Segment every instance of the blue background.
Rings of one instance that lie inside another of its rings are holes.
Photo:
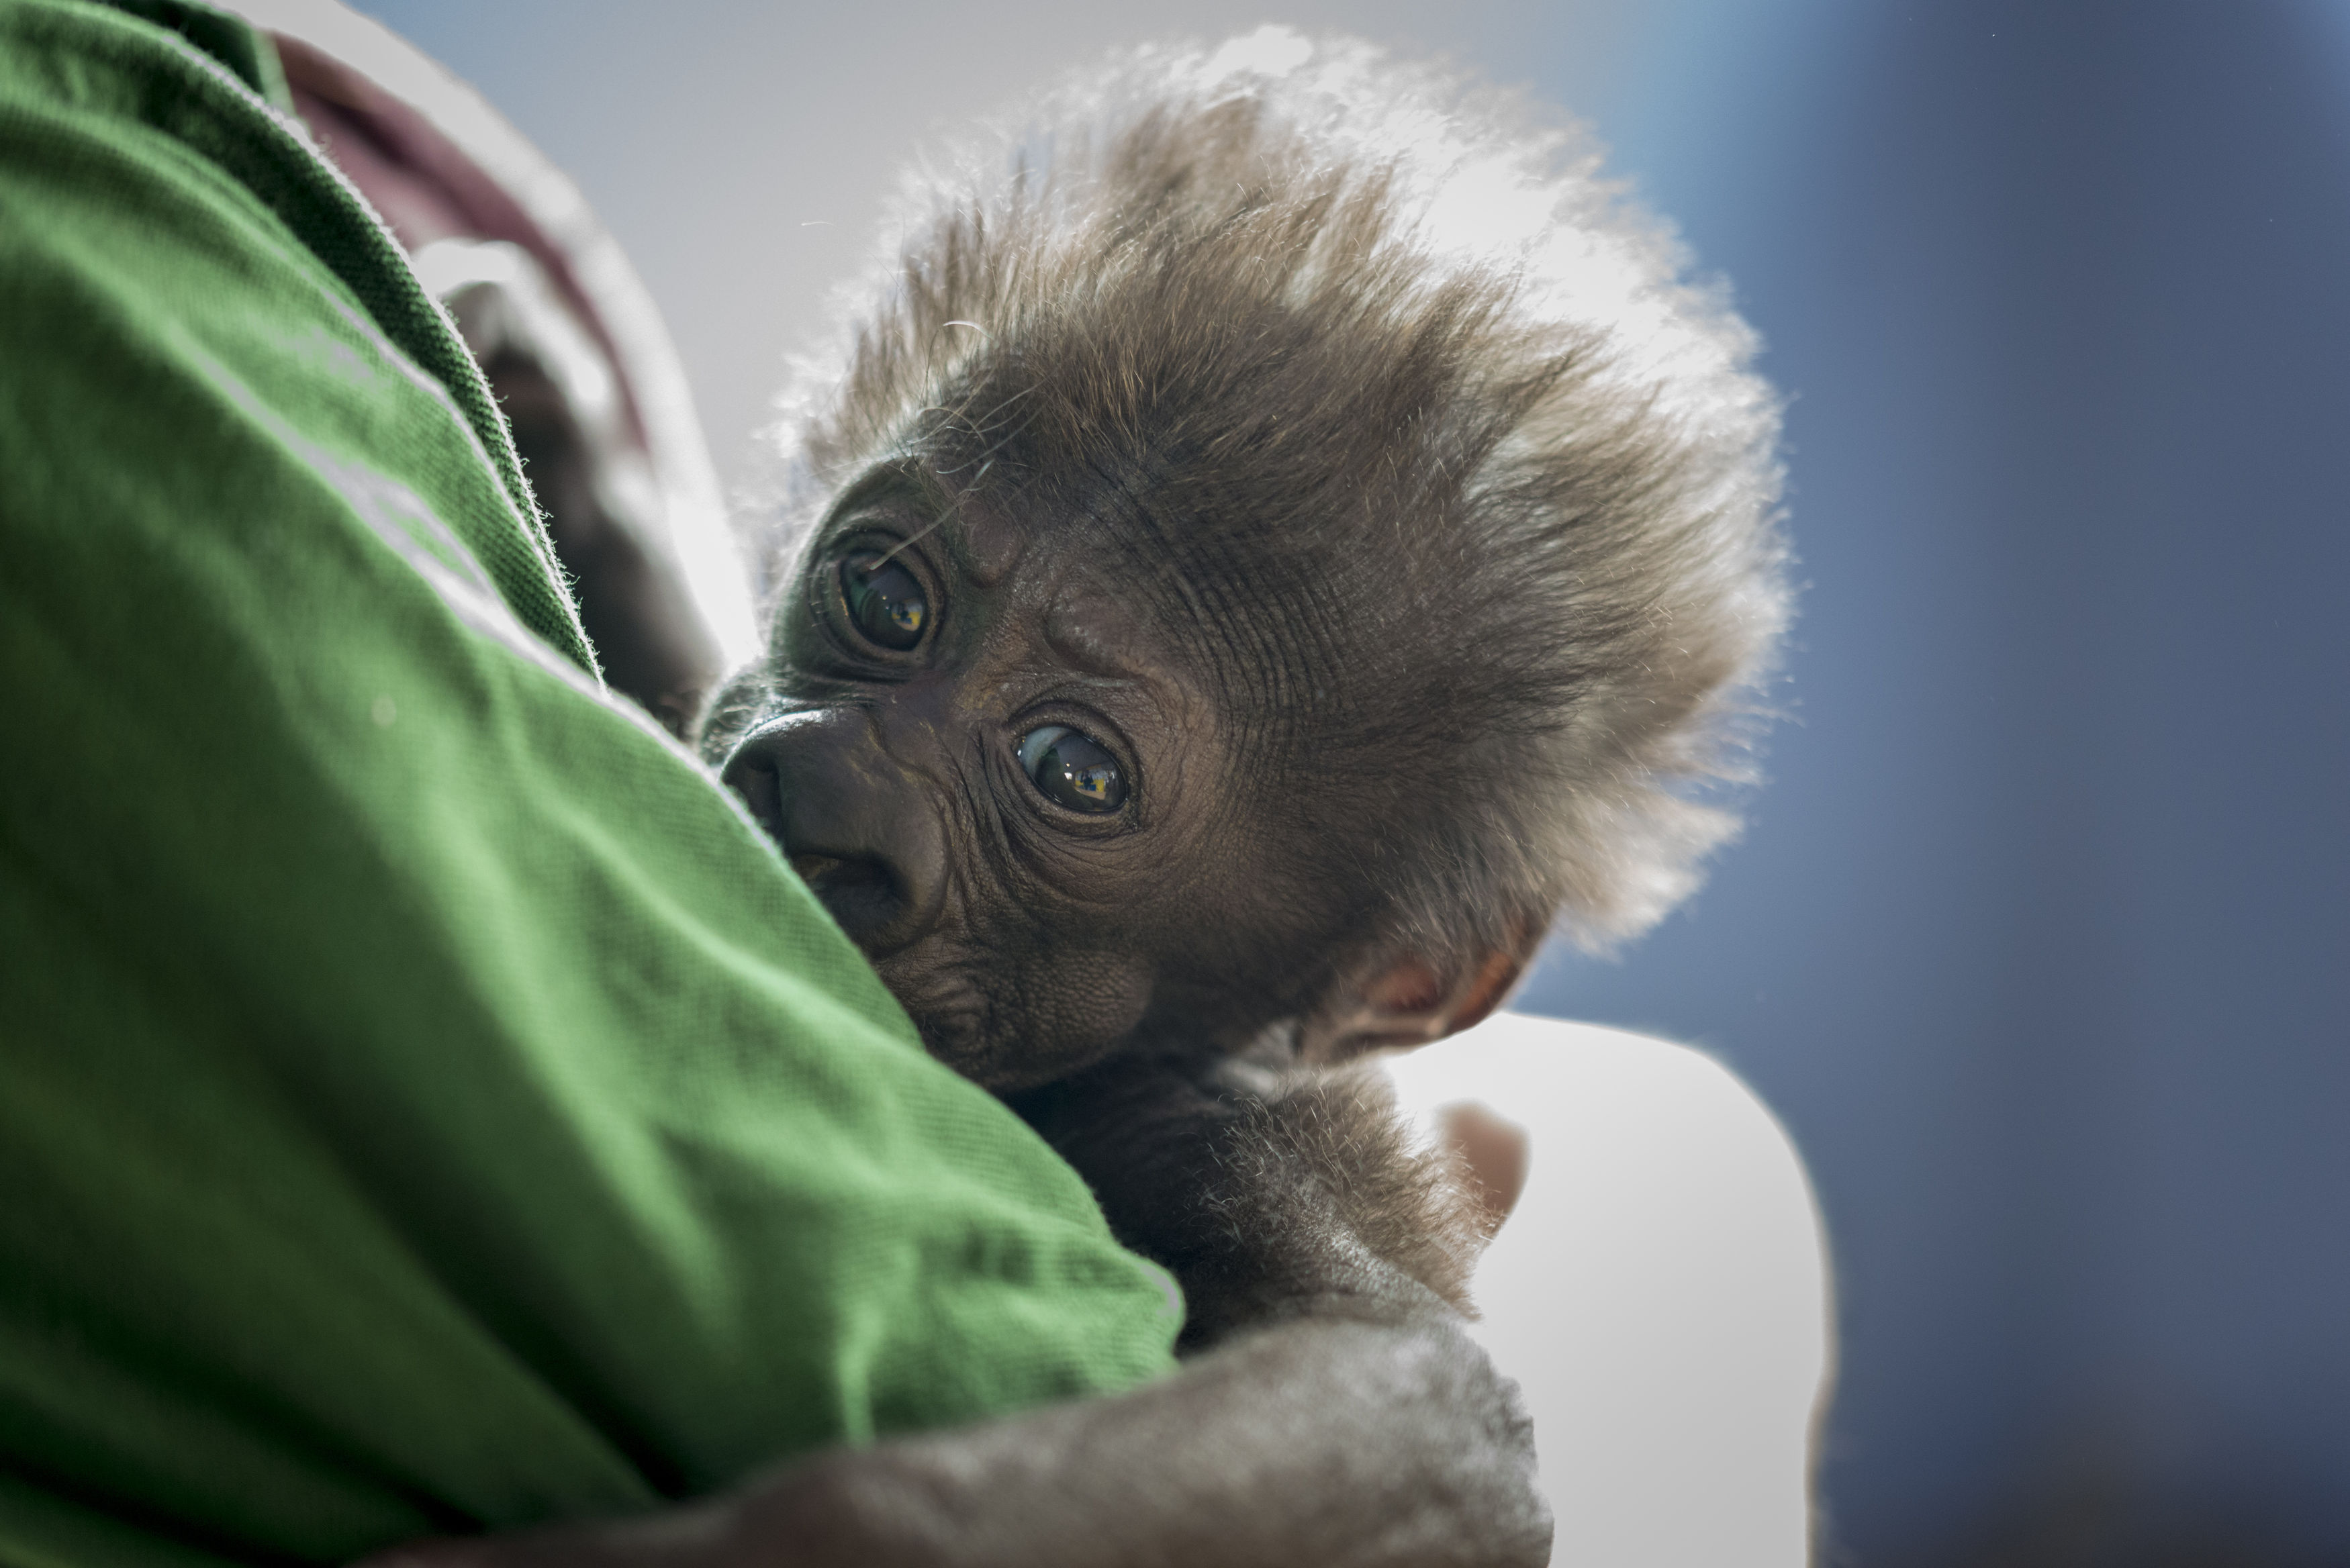
[[[2340,1561],[2350,1555],[2350,88],[2340,13],[2269,4],[1684,8],[1678,95],[1628,87],[1617,144],[1769,338],[1769,370],[1789,391],[1793,518],[1807,582],[1791,725],[1779,734],[1751,833],[1703,896],[1619,967],[1556,961],[1528,997],[1537,1009],[1649,1024],[1716,1044],[1781,1112],[1810,1161],[1840,1257],[1846,1369],[1825,1472],[1835,1523],[1859,1560]]]

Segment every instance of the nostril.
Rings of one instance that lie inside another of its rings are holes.
[[[788,861],[794,871],[813,887],[817,885],[830,872],[841,865],[839,857],[823,854],[802,852],[789,855]]]
[[[873,749],[870,724],[856,711],[827,710],[787,715],[744,737],[719,771],[722,782],[736,794],[847,936],[871,958],[881,958],[919,939],[941,911],[947,872],[945,826],[927,779],[907,774]]]
[[[722,782],[742,800],[758,824],[780,847],[785,842],[780,778],[775,767],[748,746],[738,750],[721,773]]]

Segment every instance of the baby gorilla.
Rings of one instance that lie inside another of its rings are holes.
[[[1175,1272],[1186,1293],[1185,1374],[1128,1396],[807,1460],[761,1502],[806,1546],[788,1499],[868,1499],[841,1560],[873,1561],[876,1539],[912,1532],[903,1562],[1539,1563],[1549,1535],[1515,1393],[1461,1330],[1464,1282],[1491,1220],[1434,1160],[1412,1152],[1360,1056],[1461,1029],[1498,1003],[1551,929],[1601,947],[1644,929],[1682,897],[1734,821],[1702,796],[1734,780],[1788,609],[1775,509],[1776,400],[1747,369],[1752,340],[1716,293],[1685,285],[1670,235],[1627,208],[1577,139],[1436,72],[1272,31],[1210,54],[1145,52],[1049,104],[1035,124],[918,178],[839,351],[803,365],[785,420],[786,550],[769,653],[709,705],[702,746],[910,1012],[931,1053],[1005,1099],[1088,1179],[1118,1236]],[[985,1493],[942,1513],[910,1502],[976,1486]]]
[[[805,532],[776,603],[772,653],[713,702],[703,746],[913,1017],[930,1051],[1012,1102],[1087,1175],[1125,1239],[1175,1268],[1191,1296],[1194,1345],[1273,1310],[1274,1297],[1346,1288],[1313,1272],[1364,1252],[1451,1296],[1471,1251],[1360,1084],[1328,1065],[1463,1028],[1495,1005],[1555,926],[1601,945],[1646,927],[1679,898],[1732,821],[1692,794],[1735,774],[1740,726],[1787,616],[1774,509],[1776,402],[1746,368],[1752,337],[1713,294],[1681,284],[1670,237],[1627,209],[1575,140],[1434,73],[1270,32],[1207,56],[1148,53],[1052,106],[1035,129],[917,181],[871,296],[836,358],[804,365],[787,417],[789,514]]]
[[[1627,212],[1566,137],[1512,119],[1510,106],[1362,52],[1267,33],[1211,57],[1144,55],[1001,146],[917,183],[877,289],[837,360],[805,366],[789,422],[792,504],[806,530],[776,604],[772,653],[714,702],[704,748],[905,1006],[934,1054],[1011,1101],[1089,1177],[1123,1237],[1177,1270],[1191,1301],[1191,1345],[1333,1290],[1361,1254],[1454,1299],[1474,1245],[1358,1079],[1326,1070],[1370,1050],[1437,1039],[1490,1011],[1555,924],[1600,944],[1645,927],[1678,898],[1731,823],[1690,787],[1732,774],[1736,722],[1785,620],[1771,394],[1745,370],[1751,338],[1714,296],[1679,283],[1670,240]]]
[[[1691,791],[1731,774],[1738,724],[1787,618],[1774,506],[1775,400],[1746,369],[1752,339],[1717,297],[1678,281],[1676,247],[1597,182],[1591,155],[1435,74],[1270,32],[1214,54],[1147,54],[1041,114],[1039,128],[921,178],[841,356],[805,366],[786,427],[797,562],[779,593],[769,659],[718,694],[704,749],[905,1006],[933,1054],[1008,1100],[1089,1179],[1122,1240],[1173,1270],[1187,1293],[1187,1353],[1288,1315],[1448,1313],[1483,1235],[1454,1184],[1407,1150],[1378,1092],[1338,1063],[1458,1031],[1494,1007],[1554,925],[1602,943],[1656,921],[1733,824]]]

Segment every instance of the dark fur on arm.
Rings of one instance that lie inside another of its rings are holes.
[[[1185,1288],[1189,1314],[1180,1348],[1201,1350],[1241,1330],[1311,1314],[1391,1321],[1428,1314],[1472,1315],[1466,1282],[1493,1223],[1454,1162],[1435,1150],[1416,1148],[1397,1115],[1386,1079],[1371,1068],[1299,1069],[1235,1060],[1191,1073],[1176,1063],[1122,1061],[1014,1101],[1021,1113],[1088,1179],[1122,1241],[1169,1268]]]
[[[1548,1560],[1551,1521],[1535,1486],[1532,1432],[1513,1386],[1463,1333],[1460,1290],[1483,1221],[1441,1164],[1410,1151],[1376,1076],[1357,1069],[1298,1077],[1240,1064],[1195,1075],[1149,1062],[1037,1092],[1020,1107],[1096,1182],[1120,1232],[1178,1272],[1192,1305],[1180,1373],[1128,1393],[805,1459],[733,1494],[638,1520],[427,1545],[371,1568],[1532,1568]]]
[[[1464,1333],[1467,1278],[1493,1221],[1449,1158],[1413,1147],[1384,1076],[1372,1068],[1299,1069],[1275,1048],[1243,1059],[1125,1058],[1014,1102],[1091,1183],[1121,1240],[1175,1272],[1188,1296],[1181,1376],[1135,1393],[899,1447],[904,1464],[856,1513],[954,1547],[935,1561],[1123,1564],[1538,1564],[1547,1560],[1551,1522],[1535,1487],[1533,1434],[1513,1386]],[[1024,1489],[1039,1512],[1024,1515],[1005,1498]],[[905,1498],[936,1496],[930,1513],[907,1513]]]

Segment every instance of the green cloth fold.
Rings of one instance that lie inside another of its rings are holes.
[[[1166,1369],[1178,1316],[1165,1276],[1117,1247],[1078,1179],[993,1100],[928,1059],[871,971],[706,772],[601,688],[486,388],[375,217],[265,100],[267,45],[198,5],[0,0],[0,1562],[47,1565],[342,1560],[413,1535],[633,1507],[723,1486],[790,1453],[1128,1386]]]

